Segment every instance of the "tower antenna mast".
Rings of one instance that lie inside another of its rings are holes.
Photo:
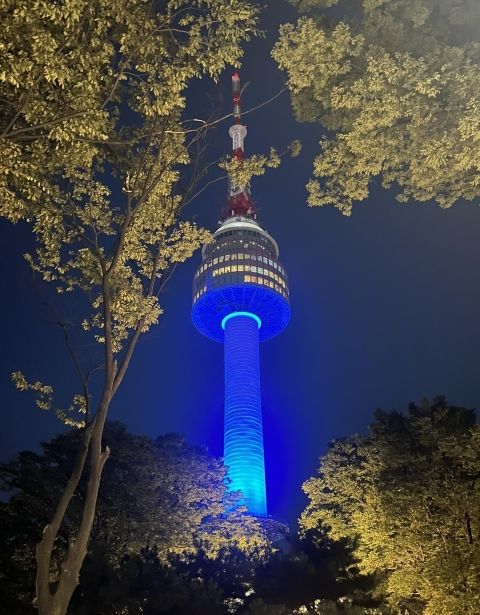
[[[239,72],[235,71],[232,76],[232,100],[234,123],[229,130],[229,135],[232,140],[232,159],[238,161],[237,163],[241,164],[244,158],[244,140],[247,134],[247,127],[242,124],[241,115],[241,89]],[[250,187],[248,184],[244,185],[236,185],[230,177],[229,188],[228,205],[225,218],[233,216],[241,216],[256,219],[256,213],[250,195]]]

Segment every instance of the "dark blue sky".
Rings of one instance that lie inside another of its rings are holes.
[[[303,139],[303,154],[253,182],[252,191],[259,208],[259,221],[278,241],[281,259],[289,273],[293,319],[285,333],[261,346],[265,438],[270,513],[292,522],[305,504],[299,485],[315,471],[318,457],[330,439],[366,430],[376,408],[403,410],[412,401],[443,392],[452,403],[474,407],[480,406],[480,281],[480,210],[477,205],[460,203],[445,211],[432,204],[397,204],[392,193],[375,188],[369,201],[357,204],[350,219],[331,209],[306,207],[306,188],[321,128],[294,123],[287,93],[269,105],[245,117],[249,132],[246,142],[247,153],[266,152],[271,144],[282,150],[294,137]],[[208,446],[213,454],[222,454],[223,373],[222,346],[201,337],[190,323],[191,282],[200,254],[178,269],[162,299],[165,312],[158,325],[142,340],[122,388],[112,406],[111,418],[124,421],[132,431],[152,435],[173,431],[183,433],[188,440]],[[62,428],[54,417],[35,408],[30,396],[16,392],[9,379],[10,371],[21,368],[28,377],[42,379],[57,386],[61,402],[76,383],[60,333],[47,321],[53,318],[44,305],[42,285],[34,281],[21,255],[30,247],[27,228],[1,223],[0,232],[2,245],[0,289],[2,300],[0,382],[3,419],[0,440],[3,459],[24,448],[35,448]],[[248,44],[241,79],[252,82],[245,94],[244,108],[251,107],[277,93],[283,81],[269,55],[279,22],[294,18],[293,8],[276,1],[266,11],[264,21],[268,37]],[[214,230],[225,198],[226,186],[220,183],[202,195],[187,213]],[[224,111],[229,112],[229,72],[216,87],[194,87],[190,110],[196,117],[223,99]],[[212,156],[229,149],[228,122],[219,126],[212,136]]]

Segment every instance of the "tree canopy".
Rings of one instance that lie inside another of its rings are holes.
[[[235,507],[235,496],[226,491],[225,470],[220,461],[174,434],[153,439],[128,433],[121,423],[106,423],[103,441],[113,450],[99,491],[97,513],[79,583],[67,611],[73,615],[112,614],[187,615],[320,614],[380,615],[387,612],[360,606],[377,602],[369,597],[370,581],[359,576],[345,543],[321,540],[312,532],[302,539],[290,536],[285,550],[273,548],[262,522],[242,513],[242,509]],[[55,504],[54,495],[67,479],[75,462],[75,445],[80,436],[77,430],[43,443],[41,453],[25,451],[0,466],[1,487],[8,492],[10,500],[0,504],[0,537],[3,547],[0,556],[0,588],[3,609],[11,615],[34,615],[35,546]],[[65,529],[57,538],[52,569],[52,583],[56,580],[68,541],[69,529],[77,525],[86,494],[85,478],[80,482],[64,522]]]
[[[353,203],[368,198],[371,184],[378,179],[385,188],[395,187],[398,200],[403,202],[411,198],[421,201],[435,200],[441,207],[448,207],[459,199],[475,200],[480,193],[480,43],[477,25],[480,18],[480,5],[473,0],[291,0],[303,14],[296,23],[283,25],[272,55],[287,75],[294,113],[299,121],[319,122],[325,131],[320,142],[320,153],[314,160],[313,177],[308,184],[308,204],[313,205],[333,205],[349,216]]]
[[[448,405],[443,398],[437,398],[431,403],[426,401],[419,405],[411,405],[407,413],[377,411],[369,436],[353,436],[335,442],[321,459],[318,475],[304,483],[304,490],[310,501],[301,518],[302,529],[326,530],[333,539],[345,538],[351,541],[362,572],[384,575],[383,589],[393,606],[408,607],[410,612],[428,615],[474,614],[480,611],[480,553],[480,524],[478,514],[480,507],[480,430],[472,410]]]
[[[114,452],[105,469],[105,475],[100,488],[95,521],[92,531],[85,572],[87,582],[82,580],[75,604],[83,604],[82,596],[93,596],[97,590],[94,571],[100,572],[112,585],[115,574],[125,574],[135,561],[144,560],[160,570],[175,557],[187,561],[201,550],[206,560],[218,558],[221,552],[237,550],[253,561],[264,557],[270,548],[268,540],[258,522],[238,508],[234,495],[228,493],[225,481],[225,469],[220,460],[208,456],[203,449],[190,445],[177,435],[163,436],[155,439],[129,434],[120,423],[109,423],[104,432],[105,442]],[[0,505],[0,522],[3,548],[1,554],[2,572],[1,587],[11,613],[27,610],[34,598],[34,545],[38,541],[55,505],[55,496],[67,479],[74,463],[78,432],[70,432],[43,444],[43,452],[39,454],[26,451],[0,467],[1,486],[11,494],[10,500]],[[77,525],[86,495],[86,479],[79,484],[55,547],[55,568],[60,565],[68,544],[68,530]]]

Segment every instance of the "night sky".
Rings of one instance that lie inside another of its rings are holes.
[[[318,458],[331,439],[366,430],[376,408],[404,410],[409,402],[444,393],[450,402],[471,407],[480,407],[480,282],[480,208],[475,204],[458,204],[446,211],[433,204],[397,204],[393,193],[375,187],[368,202],[358,203],[350,219],[331,208],[307,208],[305,184],[309,177],[321,130],[319,126],[297,124],[292,116],[287,92],[270,104],[244,117],[249,131],[246,141],[246,154],[266,152],[271,144],[283,151],[292,138],[301,138],[304,148],[299,157],[253,181],[252,190],[261,223],[280,245],[280,258],[290,277],[292,321],[284,333],[261,346],[263,402],[269,509],[274,516],[293,523],[306,502],[299,485],[315,471]],[[223,437],[223,347],[198,335],[190,321],[192,275],[200,261],[200,253],[178,268],[161,300],[165,311],[158,325],[143,338],[121,390],[111,408],[110,418],[123,421],[131,431],[152,436],[174,431],[220,455]],[[78,388],[60,332],[48,322],[54,319],[46,303],[50,294],[33,277],[21,255],[32,246],[27,226],[0,223],[2,317],[1,321],[0,390],[3,417],[0,441],[2,459],[24,448],[34,449],[63,428],[55,417],[36,408],[30,395],[16,391],[10,381],[9,373],[20,368],[29,379],[41,379],[56,386],[60,403]],[[255,106],[281,90],[282,76],[269,56],[279,23],[295,19],[294,9],[276,0],[266,12],[262,23],[268,37],[248,44],[241,77],[250,83],[243,100],[244,109]],[[194,85],[189,113],[201,118],[214,108],[229,113],[230,72],[226,72],[218,85]],[[218,182],[190,207],[187,215],[214,230],[226,197],[226,182]],[[216,157],[230,149],[227,120],[212,133],[211,157]]]

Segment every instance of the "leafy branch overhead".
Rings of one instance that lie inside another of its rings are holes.
[[[176,264],[186,260],[200,246],[210,240],[210,233],[179,217],[182,207],[191,197],[204,174],[198,161],[203,151],[208,124],[198,126],[183,119],[189,79],[207,74],[215,79],[226,64],[238,65],[239,42],[256,33],[256,9],[241,0],[224,3],[218,0],[172,1],[160,5],[118,0],[103,3],[69,0],[58,7],[42,0],[16,3],[5,15],[0,36],[0,83],[2,87],[0,137],[0,214],[12,222],[25,221],[31,224],[37,243],[36,252],[25,255],[32,268],[55,285],[59,293],[82,291],[88,298],[89,306],[83,318],[83,328],[111,350],[112,356],[126,350],[134,335],[147,331],[162,312],[158,294]]]
[[[12,373],[12,380],[17,389],[22,391],[26,391],[30,390],[35,392],[37,396],[36,405],[43,410],[50,410],[52,401],[53,389],[51,386],[38,381],[31,383],[27,381],[22,373],[17,371],[17,372]]]
[[[351,214],[353,202],[367,199],[372,181],[379,177],[384,188],[396,187],[398,201],[404,202],[411,198],[421,201],[435,200],[441,207],[448,207],[459,199],[475,200],[480,193],[480,42],[475,24],[480,18],[480,5],[466,0],[459,2],[423,0],[346,1],[326,0],[291,0],[304,15],[294,24],[284,24],[272,54],[281,69],[287,72],[294,113],[299,121],[318,122],[327,133],[320,139],[320,153],[313,162],[313,176],[307,187],[309,205],[333,205],[347,215]],[[337,4],[343,9],[341,18],[326,9]]]
[[[219,167],[227,172],[230,181],[237,186],[246,186],[250,184],[252,177],[263,175],[267,168],[279,168],[283,154],[279,154],[276,149],[272,147],[268,155],[252,155],[239,160],[235,157],[231,157],[220,162]],[[301,141],[295,140],[288,146],[287,150],[293,158],[299,156],[301,149]]]

